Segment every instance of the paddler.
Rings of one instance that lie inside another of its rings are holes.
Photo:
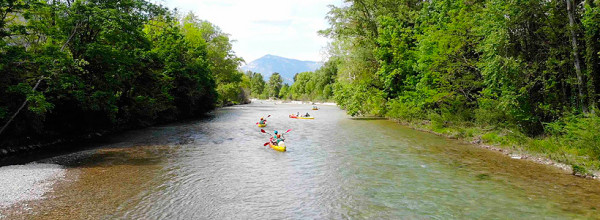
[[[285,140],[282,135],[277,132],[279,131],[274,131],[274,135],[271,139],[271,142],[275,145],[279,145],[279,142],[281,142]]]
[[[265,119],[261,117],[259,123],[259,124],[263,125],[261,124],[265,124],[266,120],[263,120]]]
[[[284,141],[285,140],[281,134],[277,134],[277,145],[279,145],[279,143]]]
[[[271,142],[276,145],[277,145],[278,141],[277,143],[278,135],[278,131],[275,130],[274,132],[274,136],[271,138]]]

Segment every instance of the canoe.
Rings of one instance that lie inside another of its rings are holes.
[[[258,127],[266,127],[267,126],[266,122],[265,124],[258,124]]]
[[[280,144],[278,145],[273,145],[270,141],[269,143],[270,147],[275,150],[277,151],[284,152],[286,151],[286,147],[284,142],[283,141],[278,143]]]
[[[313,117],[297,117],[297,119],[316,119]]]

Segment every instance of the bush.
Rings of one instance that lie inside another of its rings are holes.
[[[576,165],[572,165],[572,173],[573,175],[578,174],[586,174],[587,172],[587,171],[584,167]]]
[[[588,156],[596,159],[600,159],[600,117],[596,116],[582,116],[570,115],[572,116],[567,116],[558,121],[546,124],[545,129],[548,134],[556,136],[556,139],[549,139],[557,144],[580,150],[580,155]]]
[[[481,98],[478,100],[479,108],[475,110],[475,119],[476,123],[484,126],[497,125],[502,125],[506,123],[508,119],[508,117],[503,110],[499,108],[500,104],[500,101],[492,99],[486,98]]]
[[[423,119],[424,112],[415,104],[411,102],[406,99],[397,98],[390,100],[387,104],[387,110],[388,108],[387,117],[398,119],[410,121],[412,120]]]

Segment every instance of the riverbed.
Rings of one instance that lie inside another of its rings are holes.
[[[60,167],[60,180],[52,182],[52,186],[39,197],[22,200],[0,208],[0,218],[15,219],[279,219],[359,219],[366,218],[389,219],[529,219],[600,218],[600,181],[575,177],[555,167],[514,159],[502,154],[457,141],[414,130],[387,120],[375,119],[352,119],[336,106],[324,105],[318,110],[311,110],[311,105],[277,103],[264,101],[256,101],[251,104],[227,107],[216,110],[203,119],[142,129],[111,136],[90,148],[82,145],[85,150],[40,160],[35,163]],[[262,133],[255,123],[268,114],[266,132],[291,130],[286,136],[287,152],[277,152],[264,145],[270,136]],[[315,120],[289,119],[288,113],[311,113]]]

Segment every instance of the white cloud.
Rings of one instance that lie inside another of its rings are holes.
[[[326,46],[327,39],[318,36],[317,31],[328,27],[325,17],[329,9],[327,5],[340,5],[342,0],[305,0],[301,1],[287,0],[256,0],[252,1],[242,0],[161,0],[168,8],[178,8],[180,12],[185,13],[192,11],[201,19],[207,20],[217,25],[225,32],[231,35],[232,39],[236,40],[233,46],[238,56],[242,57],[248,62],[267,54],[271,54],[303,60],[322,60],[321,49]]]

